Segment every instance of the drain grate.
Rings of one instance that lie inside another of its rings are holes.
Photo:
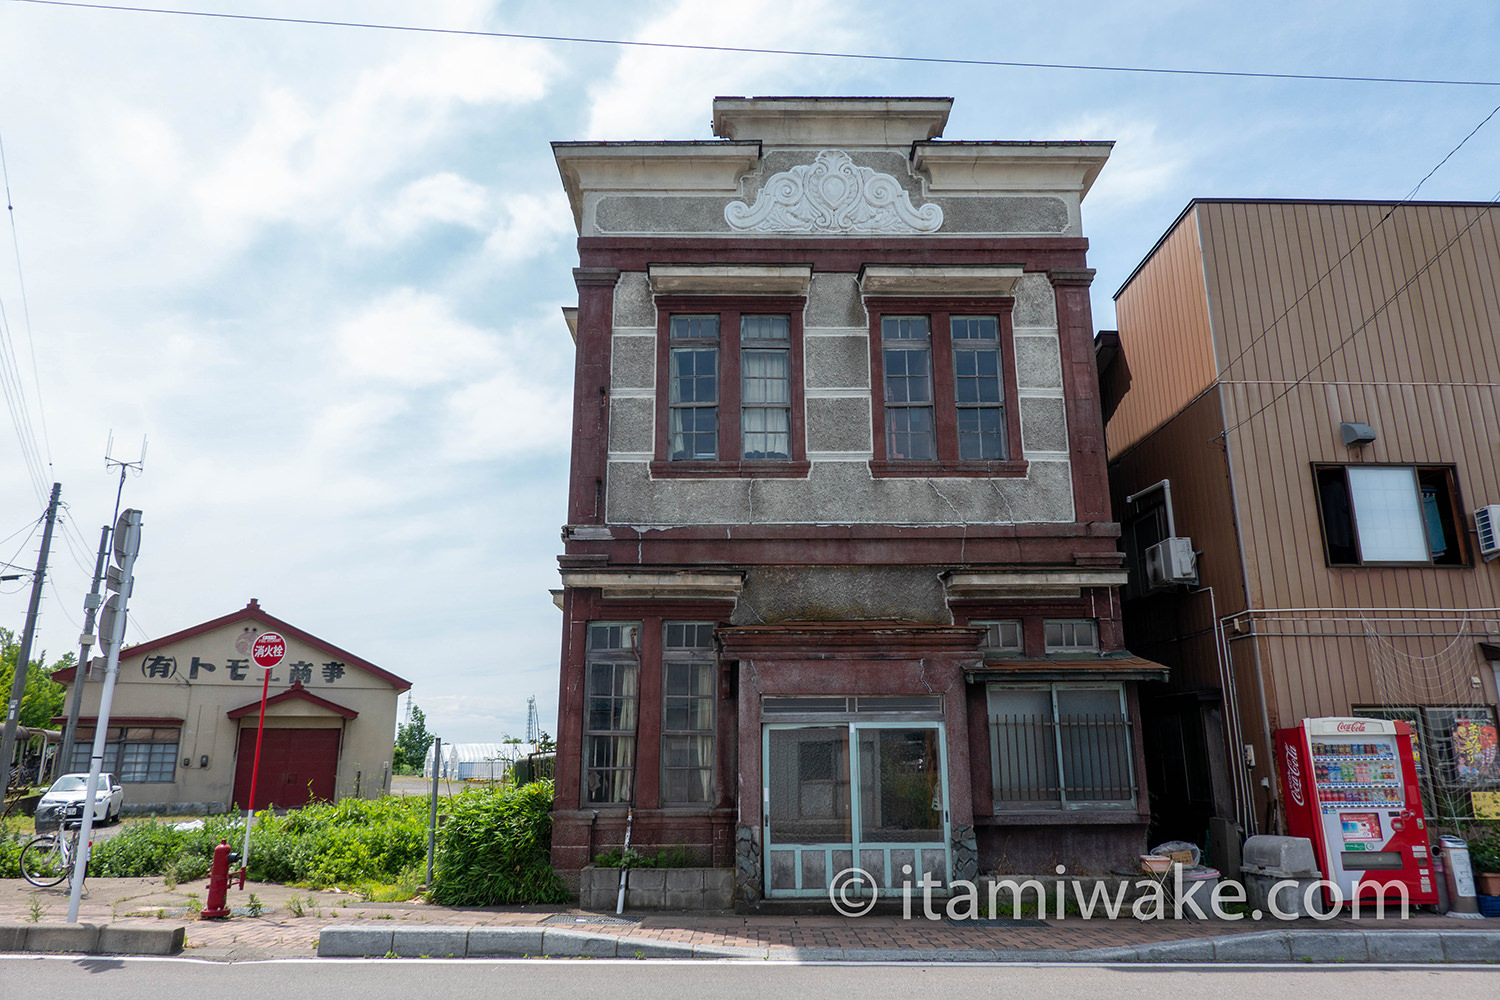
[[[609,925],[618,926],[632,926],[640,923],[641,918],[598,914],[577,914],[562,913],[549,916],[540,921],[544,925],[563,926]]]
[[[1044,928],[1050,926],[1046,921],[1032,919],[988,918],[964,919],[956,919],[949,917],[944,917],[945,921],[948,925],[956,927],[985,927],[1008,928]]]

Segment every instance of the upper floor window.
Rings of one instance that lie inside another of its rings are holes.
[[[877,475],[966,474],[1019,474],[1022,470],[1019,421],[1014,411],[1016,388],[1009,323],[1010,300],[941,302],[924,300],[871,299],[875,429],[875,453],[872,469]]]
[[[755,298],[737,302],[661,296],[658,300],[662,331],[661,360],[667,383],[658,394],[659,432],[653,474],[698,476],[719,474],[800,475],[806,471],[801,411],[801,300]]]
[[[974,621],[969,624],[986,627],[986,634],[980,644],[981,651],[987,654],[998,655],[1015,655],[1023,652],[1023,635],[1022,622],[1018,620],[1002,620],[998,621]]]
[[[1394,564],[1467,565],[1468,560],[1453,469],[1449,467],[1343,465],[1314,467],[1327,562],[1331,565]]]
[[[1097,623],[1092,620],[1046,620],[1044,624],[1045,653],[1056,653],[1096,652],[1099,648]]]

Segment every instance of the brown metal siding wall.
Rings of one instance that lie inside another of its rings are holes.
[[[1134,276],[1116,298],[1117,323],[1120,331],[1122,351],[1131,376],[1130,389],[1110,419],[1106,435],[1110,457],[1117,456],[1181,410],[1212,383],[1216,370],[1200,252],[1198,226],[1194,210],[1189,210],[1160,245],[1147,266]]]
[[[1464,510],[1500,500],[1500,237],[1500,210],[1464,205],[1402,206],[1381,226],[1388,205],[1200,203],[1205,264],[1220,337],[1219,356],[1253,603],[1259,608],[1482,608],[1498,604],[1500,563],[1461,568],[1330,569],[1326,566],[1310,465],[1314,462],[1425,463],[1455,466]],[[1271,710],[1283,724],[1310,714],[1327,714],[1381,699],[1371,675],[1369,639],[1300,635],[1258,639],[1274,698]],[[1374,444],[1351,451],[1339,439],[1340,421],[1369,422],[1379,433]],[[1412,655],[1431,655],[1443,643],[1441,637],[1409,644]],[[1316,632],[1321,625],[1280,623],[1266,630]]]

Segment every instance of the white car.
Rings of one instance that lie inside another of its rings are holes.
[[[41,798],[36,809],[35,820],[38,830],[58,828],[68,806],[76,806],[85,800],[88,773],[71,773],[58,778]],[[95,795],[94,823],[99,824],[113,822],[119,818],[123,802],[123,788],[112,773],[101,773]]]

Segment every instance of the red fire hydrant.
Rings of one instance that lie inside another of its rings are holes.
[[[227,904],[227,898],[230,882],[229,869],[231,850],[225,840],[215,847],[209,881],[207,905],[200,913],[200,919],[220,919],[230,916],[231,911]]]

